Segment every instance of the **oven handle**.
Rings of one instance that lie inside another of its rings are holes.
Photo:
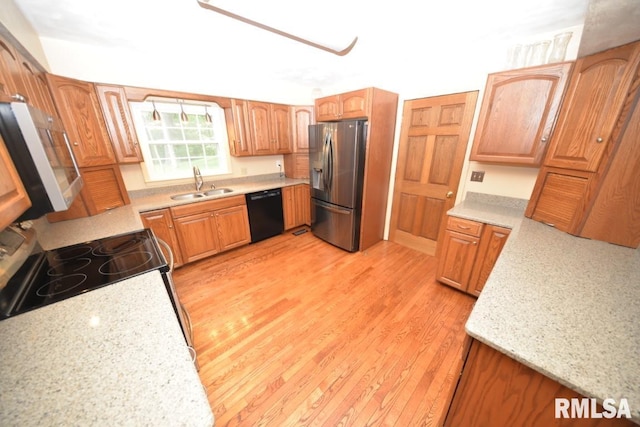
[[[159,244],[165,249],[169,256],[169,272],[172,272],[174,268],[174,256],[170,246],[164,241],[156,236],[156,238]]]

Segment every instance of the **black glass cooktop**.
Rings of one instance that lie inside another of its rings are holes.
[[[165,273],[169,268],[159,248],[155,237],[149,228],[136,232],[123,234],[33,254],[29,257],[0,293],[0,320],[44,306],[64,300],[71,297],[157,269]]]

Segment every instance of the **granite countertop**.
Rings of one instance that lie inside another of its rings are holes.
[[[73,298],[4,320],[0,324],[0,391],[0,417],[3,425],[28,426],[57,425],[124,425],[213,426],[213,415],[184,339],[159,272],[155,271],[79,295]],[[124,295],[136,304],[123,304]]]
[[[104,212],[98,215],[66,221],[50,223],[43,217],[33,222],[41,246],[47,250],[137,230],[144,228],[139,214],[146,211],[234,196],[281,187],[290,186],[308,182],[308,180],[280,177],[276,173],[262,176],[248,177],[223,181],[216,181],[216,188],[231,188],[233,192],[220,195],[187,200],[172,200],[171,196],[195,191],[192,184],[162,187],[140,190],[129,192],[131,204]],[[207,190],[211,183],[205,183],[203,190]]]
[[[640,305],[640,251],[607,243],[575,237],[524,217],[522,204],[507,206],[483,201],[482,196],[471,194],[470,198],[449,211],[450,215],[513,228],[509,238],[466,324],[467,333],[473,337],[587,397],[595,397],[601,402],[606,398],[627,399],[635,423],[640,419],[640,325],[637,312]]]

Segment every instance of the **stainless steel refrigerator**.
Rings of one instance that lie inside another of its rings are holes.
[[[314,235],[334,245],[355,253],[359,248],[360,228],[367,122],[362,120],[325,123],[309,126],[309,151],[311,195],[311,230]]]

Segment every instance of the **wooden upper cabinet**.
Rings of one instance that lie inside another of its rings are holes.
[[[292,151],[295,153],[303,153],[308,154],[309,144],[308,146],[309,136],[308,126],[315,123],[314,109],[313,106],[296,106],[291,108],[291,113],[292,117],[291,121],[293,128],[292,133]]]
[[[621,112],[640,60],[640,42],[635,42],[578,59],[575,66],[558,120],[558,125],[545,160],[544,165],[586,171],[596,171],[602,157],[611,141],[611,137]]]
[[[572,67],[572,63],[559,63],[539,67],[515,70],[491,74],[488,77],[470,158],[474,161],[530,166],[540,166],[553,131]]]
[[[95,87],[105,121],[106,126],[114,149],[116,157],[118,163],[138,163],[143,160],[135,129],[125,94],[124,88],[116,86],[104,85],[97,84]]]
[[[272,133],[271,126],[272,126],[270,116],[270,106],[268,103],[249,101],[247,104],[247,109],[250,127],[250,136],[253,147],[253,154],[258,155],[273,154],[271,135]]]
[[[253,101],[247,101],[247,107],[248,119],[253,155],[285,154],[291,152],[291,123],[289,106]]]
[[[70,140],[77,161],[80,167],[114,164],[116,160],[99,104],[93,83],[47,74],[47,78],[53,97]]]
[[[29,98],[29,94],[23,80],[20,59],[16,51],[10,43],[5,39],[0,36],[0,83],[2,91],[7,95],[12,97],[16,95],[20,95],[27,98],[27,103],[34,104]]]
[[[290,107],[287,105],[271,104],[271,112],[270,110],[272,125],[271,129],[272,131],[272,137],[274,148],[274,152],[278,154],[286,154],[292,152],[291,121],[290,112]]]
[[[316,119],[318,122],[362,118],[368,117],[371,103],[371,97],[370,88],[358,90],[316,99],[315,103]]]
[[[249,156],[253,155],[248,120],[247,103],[242,100],[232,99],[230,108],[225,108],[225,116],[227,128],[230,152],[234,156]]]
[[[2,178],[0,181],[0,231],[9,225],[31,206],[31,202],[24,187],[3,140],[0,135],[0,174]]]

